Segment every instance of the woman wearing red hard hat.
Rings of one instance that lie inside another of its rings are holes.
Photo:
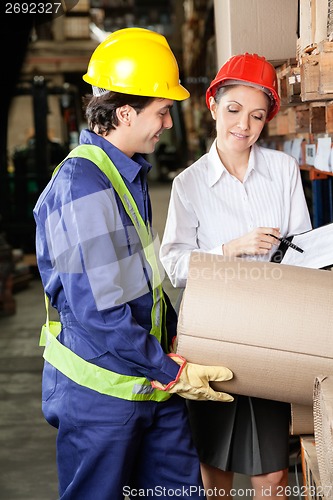
[[[257,142],[265,124],[278,113],[280,106],[275,69],[266,59],[255,54],[247,53],[231,57],[220,69],[207,90],[206,103],[216,124],[216,137],[209,151],[174,179],[165,231],[160,252],[160,257],[173,285],[182,288],[186,286],[190,255],[193,251],[219,254],[232,257],[269,261],[276,250],[280,237],[309,230],[311,225],[298,165],[294,158],[284,153],[259,146]],[[220,407],[213,402],[188,402],[192,430],[196,446],[199,452],[205,489],[216,488],[217,497],[234,496],[232,488],[234,473],[250,475],[255,498],[287,498],[290,405],[284,403],[237,395],[232,403]]]
[[[274,67],[266,59],[255,54],[247,54],[232,56],[220,69],[207,90],[206,95],[206,104],[210,110],[210,98],[215,96],[218,89],[223,85],[242,84],[258,88],[270,97],[270,105],[266,117],[266,121],[269,121],[276,115],[280,108],[280,99],[278,94],[276,73]]]

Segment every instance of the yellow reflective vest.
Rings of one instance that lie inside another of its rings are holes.
[[[62,329],[61,322],[49,320],[49,300],[45,294],[46,310],[46,322],[41,329],[40,346],[45,346],[43,355],[44,359],[70,379],[77,383],[100,393],[123,399],[137,401],[164,401],[170,397],[169,393],[153,389],[148,379],[144,377],[137,377],[119,374],[88,362],[63,345],[57,338]],[[163,346],[166,352],[168,351],[165,322],[166,308],[156,255],[149,223],[146,225],[130,192],[126,186],[119,172],[106,153],[96,145],[80,145],[74,149],[70,153],[54,171],[53,175],[59,170],[66,159],[76,157],[86,158],[96,164],[108,178],[119,197],[139,236],[146,259],[152,270],[153,307],[151,313],[151,332]]]

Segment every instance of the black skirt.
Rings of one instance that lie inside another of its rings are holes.
[[[225,471],[230,471],[251,476],[282,470],[289,467],[289,441],[290,405],[286,403],[235,395],[233,403],[191,401],[187,401],[193,437],[201,462],[218,468]]]

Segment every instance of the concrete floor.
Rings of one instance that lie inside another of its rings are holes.
[[[38,346],[40,329],[45,320],[45,312],[42,288],[38,277],[32,280],[27,288],[15,294],[17,313],[12,316],[0,318],[0,500],[54,500],[58,499],[55,450],[56,431],[44,421],[41,411],[41,375],[43,362],[42,349]],[[152,183],[151,193],[154,215],[154,226],[162,238],[170,190],[170,183],[160,184]],[[233,498],[252,498],[245,490],[250,487],[247,477],[236,476],[235,487],[239,494]],[[178,294],[166,278],[164,287],[174,304]],[[296,476],[291,468],[290,477],[290,484],[295,485]]]

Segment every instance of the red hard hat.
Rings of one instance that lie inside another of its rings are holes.
[[[278,94],[278,88],[276,72],[274,66],[263,57],[256,54],[245,53],[245,54],[233,56],[221,67],[216,76],[212,81],[206,93],[206,104],[209,109],[209,99],[212,95],[214,97],[217,90],[223,83],[228,84],[229,79],[235,84],[238,80],[240,84],[243,82],[261,88],[269,94],[272,104],[267,117],[268,122],[276,115],[280,108],[280,98]]]

